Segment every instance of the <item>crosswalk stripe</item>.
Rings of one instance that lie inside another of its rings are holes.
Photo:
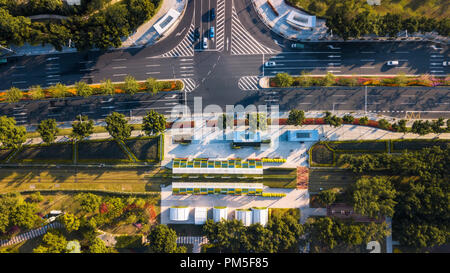
[[[158,57],[183,57],[194,56],[194,28],[195,28],[193,24],[191,24],[188,32],[181,42],[174,48],[168,52],[164,53]]]
[[[224,48],[225,27],[225,0],[218,0],[217,3],[217,7],[216,28],[216,33],[217,31],[216,38],[216,49],[221,52]]]
[[[183,91],[187,92],[191,92],[197,88],[198,86],[195,80],[190,78],[186,78],[181,80],[183,81],[185,86],[183,90]]]
[[[258,84],[259,80],[259,77],[257,76],[244,76],[239,79],[238,86],[241,90],[258,90],[260,89]]]
[[[254,38],[249,33],[242,24],[239,19],[236,11],[234,7],[232,9],[232,26],[231,49],[231,55],[245,55],[268,54],[272,54],[280,52],[269,48],[263,45]]]

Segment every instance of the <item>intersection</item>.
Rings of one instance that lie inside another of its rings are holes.
[[[181,79],[185,84],[185,94],[176,93],[151,95],[139,94],[133,97],[118,95],[110,99],[98,97],[86,98],[72,98],[61,101],[34,101],[0,105],[0,113],[16,117],[21,124],[34,124],[46,118],[54,118],[59,121],[71,121],[80,113],[88,114],[90,118],[101,119],[114,110],[131,116],[142,115],[151,108],[167,115],[177,102],[192,107],[194,97],[202,97],[204,105],[215,104],[220,106],[242,104],[279,104],[281,112],[296,108],[307,110],[365,111],[403,118],[408,111],[419,111],[430,117],[450,115],[450,93],[447,87],[428,88],[424,87],[395,88],[387,87],[370,87],[367,92],[361,87],[314,87],[299,89],[264,89],[259,86],[259,78],[285,72],[296,76],[305,71],[313,75],[322,75],[330,72],[336,75],[395,75],[402,73],[409,75],[426,74],[444,76],[450,72],[449,68],[442,66],[442,62],[448,59],[450,52],[448,46],[429,42],[377,41],[343,42],[308,42],[303,50],[291,49],[292,42],[279,37],[260,21],[250,1],[203,0],[197,1],[191,0],[175,30],[161,41],[152,46],[117,49],[105,52],[95,51],[16,57],[9,63],[0,68],[0,89],[5,90],[13,86],[24,89],[37,84],[46,87],[57,83],[72,84],[81,80],[91,83],[99,83],[107,78],[116,83],[122,81],[126,75],[132,75],[138,80],[144,80],[150,77],[161,79]],[[388,60],[399,60],[399,65],[393,68],[386,65]],[[266,61],[275,61],[274,67],[263,67]],[[209,48],[204,49],[201,43],[206,36]],[[215,29],[214,38],[209,38],[211,26]],[[211,19],[210,10],[215,9],[215,18]],[[200,35],[195,37],[196,29]]]

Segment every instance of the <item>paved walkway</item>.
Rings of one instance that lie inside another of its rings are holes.
[[[38,237],[46,233],[48,229],[55,228],[62,228],[62,224],[58,222],[53,222],[53,223],[37,229],[31,230],[25,233],[20,234],[11,238],[7,240],[1,240],[0,243],[0,247],[12,245],[34,238]]]
[[[142,25],[138,27],[138,29],[123,42],[122,47],[126,47],[144,45],[150,45],[155,43],[161,39],[161,36],[157,32],[153,26],[157,21],[161,18],[171,9],[173,9],[181,13],[182,13],[186,6],[188,0],[162,0],[163,2],[160,8],[156,14],[148,21]],[[176,23],[163,35],[166,36],[171,33],[169,32],[174,31]]]
[[[208,243],[208,239],[204,236],[180,236],[178,237],[177,238],[177,244],[193,244],[193,253],[200,253],[201,251],[201,246],[202,244],[206,244]]]
[[[386,252],[389,253],[393,253],[393,249],[392,232],[392,221],[391,217],[386,217],[386,222],[388,226],[389,231],[390,229],[390,233],[386,238]]]

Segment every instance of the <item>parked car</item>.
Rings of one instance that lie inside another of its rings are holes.
[[[265,63],[265,67],[272,67],[276,65],[277,64],[273,61],[268,61]]]
[[[203,39],[203,48],[206,49],[208,48],[208,40],[205,36]]]
[[[215,19],[215,8],[212,8],[210,11],[210,19],[213,20]]]
[[[387,64],[389,66],[395,66],[399,64],[399,61],[397,60],[390,60],[392,61],[388,61]]]
[[[194,31],[194,38],[195,40],[199,39],[200,35],[199,28],[196,28]]]
[[[298,43],[293,43],[291,46],[292,49],[304,49],[305,45],[304,47],[304,44]]]
[[[7,63],[7,58],[0,58],[0,64],[3,63]]]
[[[444,61],[443,64],[443,66],[448,66],[450,63],[450,62],[446,61]]]
[[[214,27],[211,27],[210,30],[210,38],[214,38],[215,32]]]

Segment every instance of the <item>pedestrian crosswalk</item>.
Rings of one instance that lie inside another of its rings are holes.
[[[237,14],[235,7],[233,7],[232,12],[232,26],[231,49],[231,55],[246,55],[269,54],[274,54],[279,52],[279,51],[269,48],[263,45],[254,38],[252,36],[244,27],[240,21]]]
[[[444,65],[443,67],[444,56],[442,53],[436,52],[434,52],[430,54],[430,64],[429,68],[430,70],[430,74],[437,76],[445,76]]]
[[[194,26],[195,25],[191,24],[188,31],[186,35],[180,43],[174,48],[168,52],[161,55],[158,57],[183,57],[194,56],[194,44],[195,40],[194,33]]]
[[[48,229],[55,228],[60,228],[63,226],[58,222],[53,222],[53,223],[37,229],[31,230],[25,233],[20,234],[9,239],[5,240],[0,240],[0,247],[12,245],[31,239],[42,235],[46,233]]]
[[[202,244],[206,244],[208,243],[208,239],[204,236],[200,237],[201,236],[181,236],[177,237],[177,244],[192,244],[193,246],[193,253],[200,253]]]
[[[259,79],[261,79],[257,76],[244,76],[239,79],[238,86],[241,90],[259,90]]]
[[[183,91],[187,92],[191,92],[195,90],[198,86],[197,82],[193,79],[189,78],[182,79],[183,83],[184,81],[184,87]]]
[[[219,51],[223,51],[224,47],[225,27],[225,0],[217,0],[217,7],[216,28],[216,33],[217,31],[216,38],[216,49]]]

